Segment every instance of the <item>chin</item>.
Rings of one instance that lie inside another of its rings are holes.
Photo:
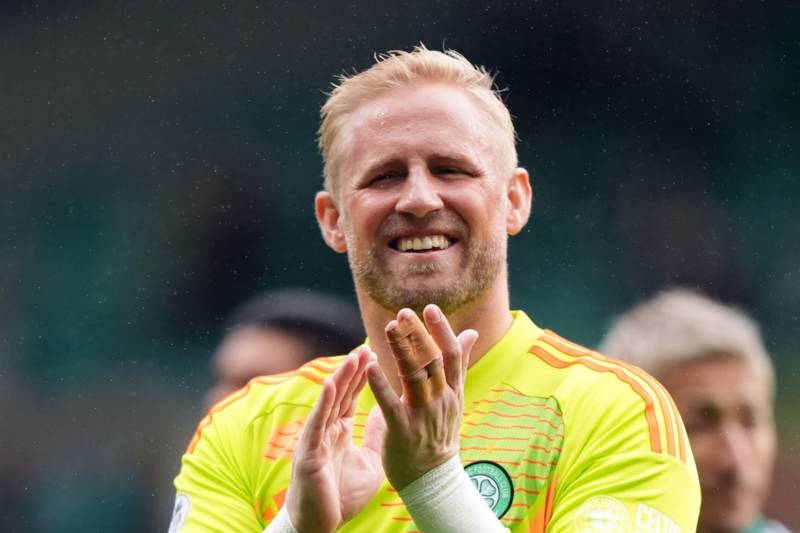
[[[732,513],[730,509],[722,509],[712,513],[701,513],[697,528],[698,533],[740,533],[756,516],[745,516],[740,513]]]
[[[387,285],[370,287],[368,291],[369,296],[380,305],[388,310],[395,312],[402,308],[409,308],[420,314],[425,306],[432,303],[440,307],[445,314],[449,314],[476,299],[465,292],[462,287],[452,286],[430,286],[426,283],[420,283],[415,286],[405,286]]]

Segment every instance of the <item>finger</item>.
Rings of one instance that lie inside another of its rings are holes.
[[[391,387],[386,377],[377,362],[372,362],[367,365],[366,371],[369,385],[383,414],[387,426],[392,427],[403,427],[405,424],[405,409],[402,402]]]
[[[433,374],[441,374],[440,352],[424,325],[417,315],[409,309],[403,309],[397,314],[397,319],[388,324],[386,330],[386,336],[393,353],[403,388],[404,403],[413,407],[419,407],[430,404],[434,397],[443,391],[442,383],[443,379],[440,375],[436,375],[434,381],[429,379]]]
[[[398,314],[396,320],[392,320],[387,326],[385,330],[386,339],[391,349],[400,376],[412,375],[423,368],[440,355],[440,351],[426,330],[425,326],[416,314],[409,309],[402,309]]]
[[[327,423],[330,424],[334,421],[339,419],[342,408],[342,402],[345,394],[349,386],[349,383],[355,373],[357,365],[357,359],[355,355],[351,353],[347,357],[344,362],[334,373],[332,377],[332,381],[336,386],[336,393],[333,405]]]
[[[461,345],[452,330],[449,323],[444,315],[438,307],[434,304],[430,304],[423,310],[423,315],[426,324],[434,341],[442,353],[444,372],[447,384],[455,390],[461,387],[463,382],[462,361],[461,357],[462,353]]]
[[[430,404],[435,397],[431,379],[429,377],[427,368],[422,368],[412,375],[408,376],[401,376],[401,383],[403,391],[403,397],[406,403],[412,407],[422,407]],[[440,365],[438,374],[442,374]]]
[[[462,379],[464,379],[466,375],[469,366],[471,353],[472,350],[479,337],[479,333],[476,330],[468,329],[461,332],[457,338],[460,345],[461,353],[461,367]]]
[[[348,356],[355,358],[353,373],[347,382],[342,394],[341,403],[343,411],[348,406],[353,394],[353,392],[357,385],[366,364],[363,359],[369,351],[363,344]],[[364,352],[365,348],[368,352]]]
[[[343,399],[340,415],[342,417],[349,418],[354,416],[358,397],[366,383],[366,365],[377,358],[374,353],[368,346],[364,345],[356,352],[357,360],[357,367],[353,379],[351,379],[348,390]]]
[[[443,368],[443,358],[439,357],[429,364],[426,368],[429,378],[431,393],[434,398],[441,396],[447,386],[445,375]]]
[[[327,422],[335,397],[335,385],[330,379],[326,379],[323,383],[321,393],[312,409],[304,427],[300,442],[308,447],[312,449],[318,447],[322,440],[324,433],[327,428]]]

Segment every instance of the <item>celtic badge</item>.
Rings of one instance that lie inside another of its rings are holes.
[[[503,467],[491,461],[478,461],[465,466],[465,470],[473,484],[497,518],[503,517],[511,507],[513,496],[513,485],[510,477]]]

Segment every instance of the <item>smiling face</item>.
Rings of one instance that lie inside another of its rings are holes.
[[[328,244],[337,251],[346,251],[358,290],[386,309],[393,311],[405,306],[419,311],[430,302],[439,304],[447,314],[475,300],[505,278],[506,235],[518,232],[527,220],[531,194],[524,169],[502,174],[496,149],[476,102],[468,92],[443,85],[425,85],[413,88],[401,88],[359,106],[341,133],[338,148],[340,160],[335,199],[327,192],[318,193],[316,212]]]
[[[660,379],[672,395],[685,423],[698,470],[702,491],[702,507],[697,531],[708,532],[735,532],[743,530],[760,512],[767,496],[775,452],[775,431],[772,416],[770,381],[765,371],[750,362],[730,356],[724,355],[695,360],[677,365],[661,375]]]

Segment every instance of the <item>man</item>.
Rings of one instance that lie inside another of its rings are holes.
[[[209,408],[230,394],[243,387],[255,376],[281,373],[293,370],[315,357],[326,354],[346,352],[364,340],[365,335],[359,316],[353,306],[329,295],[304,289],[278,289],[264,292],[245,302],[234,310],[227,322],[226,333],[213,357],[212,364],[216,382],[208,394],[206,402]]]
[[[365,72],[341,80],[323,107],[319,141],[325,164],[325,189],[316,196],[316,214],[325,242],[338,253],[347,253],[369,343],[344,357],[318,360],[287,376],[255,380],[246,391],[217,406],[201,423],[183,459],[173,520],[173,531],[232,530],[282,532],[341,532],[642,531],[693,531],[700,502],[696,473],[680,420],[659,384],[637,369],[618,364],[537,327],[523,312],[509,310],[506,258],[507,237],[521,231],[528,220],[532,195],[527,172],[517,166],[514,131],[509,112],[493,89],[492,77],[455,52],[434,52],[418,46],[413,52],[391,52]]]
[[[683,417],[697,464],[702,490],[702,503],[698,528],[700,533],[759,533],[788,531],[781,525],[763,518],[760,513],[767,497],[776,449],[776,440],[772,409],[774,390],[774,371],[755,323],[742,312],[685,289],[670,289],[637,306],[617,320],[602,344],[604,352],[642,367],[660,380],[672,395]]]

